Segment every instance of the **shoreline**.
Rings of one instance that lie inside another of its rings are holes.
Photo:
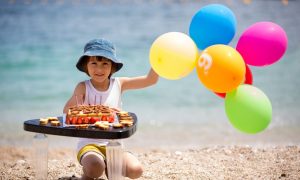
[[[184,149],[160,148],[156,149],[152,148],[134,148],[132,151],[138,158],[144,166],[144,173],[140,180],[153,179],[283,179],[299,179],[300,175],[300,146],[289,146],[263,147],[254,147],[253,146],[220,146],[196,147]],[[0,146],[0,166],[1,170],[0,179],[34,179],[34,170],[32,160],[32,148],[24,147],[4,146]],[[76,160],[74,150],[69,148],[50,148],[48,150],[48,179],[79,179],[82,171],[80,165]]]

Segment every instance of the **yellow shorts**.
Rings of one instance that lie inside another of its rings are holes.
[[[86,154],[88,152],[94,152],[102,156],[105,161],[106,159],[106,146],[99,146],[95,144],[87,144],[89,145],[85,145],[83,148],[82,147],[79,151],[77,155],[77,159],[81,165],[81,160],[84,154]]]

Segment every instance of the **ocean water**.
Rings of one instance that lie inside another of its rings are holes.
[[[112,41],[116,44],[118,56],[123,60],[124,68],[114,76],[136,76],[146,74],[150,68],[149,61],[149,50],[154,40],[163,33],[174,31],[182,32],[188,34],[189,25],[192,17],[201,7],[213,3],[220,3],[229,7],[234,13],[237,19],[237,33],[229,45],[235,47],[239,37],[244,30],[255,22],[264,21],[271,21],[278,24],[285,29],[289,40],[288,49],[279,62],[267,67],[250,67],[253,73],[254,85],[264,91],[271,101],[273,109],[273,116],[272,121],[268,128],[261,133],[253,135],[244,134],[233,128],[227,119],[224,108],[224,100],[212,93],[203,86],[198,79],[195,71],[183,79],[172,81],[161,78],[155,86],[145,89],[126,92],[123,96],[123,102],[124,110],[135,112],[139,119],[138,129],[135,135],[127,140],[129,145],[136,146],[181,146],[185,147],[218,144],[254,144],[259,145],[296,144],[300,144],[300,98],[299,94],[300,80],[300,35],[300,18],[298,10],[300,6],[300,1],[289,0],[287,5],[280,0],[257,1],[228,0],[224,1],[211,0],[185,1],[79,1],[48,1],[36,0],[30,1],[19,0],[15,1],[0,1],[0,112],[1,116],[0,133],[0,144],[27,144],[34,134],[23,131],[23,122],[28,119],[51,116],[60,116],[65,103],[71,95],[77,83],[88,78],[85,74],[78,71],[75,65],[82,53],[84,44],[91,39],[103,37]],[[74,138],[62,138],[50,136],[55,144],[70,142]]]

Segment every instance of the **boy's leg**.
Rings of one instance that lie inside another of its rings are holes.
[[[106,167],[103,156],[98,153],[92,151],[85,153],[82,157],[80,162],[83,167],[83,171],[84,173],[82,177],[82,179],[91,179],[100,177],[103,173]]]
[[[135,179],[141,177],[142,173],[143,173],[143,169],[141,164],[138,160],[132,153],[128,152],[124,152],[123,158],[124,162],[124,167],[125,176],[131,178],[131,179]]]

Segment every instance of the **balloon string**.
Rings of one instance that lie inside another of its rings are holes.
[[[84,94],[82,94],[81,97],[81,105],[85,104],[84,103]]]
[[[76,101],[76,105],[78,108],[78,99],[77,95],[75,95]]]

